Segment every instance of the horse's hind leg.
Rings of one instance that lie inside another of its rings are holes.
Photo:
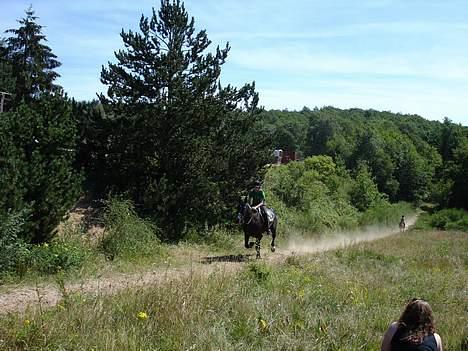
[[[260,251],[260,242],[261,238],[256,238],[255,246],[256,252],[256,258],[259,259],[261,258]]]
[[[272,232],[271,250],[273,252],[275,252],[276,248],[275,246],[276,230],[277,228],[275,224],[272,228],[271,232]]]

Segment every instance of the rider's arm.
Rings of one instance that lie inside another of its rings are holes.
[[[257,209],[265,204],[264,200],[262,200],[259,204],[251,208],[256,209]]]

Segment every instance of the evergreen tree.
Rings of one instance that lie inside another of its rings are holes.
[[[162,0],[160,10],[148,18],[142,15],[138,32],[122,32],[121,36],[126,48],[116,53],[117,63],[102,69],[101,82],[109,86],[106,97],[101,95],[101,101],[113,122],[108,138],[107,165],[111,180],[123,190],[130,191],[136,200],[152,211],[171,238],[178,238],[187,226],[218,223],[225,216],[241,189],[245,188],[258,174],[268,159],[267,146],[271,142],[258,130],[254,130],[258,116],[258,96],[252,83],[238,89],[230,86],[222,87],[220,81],[221,66],[225,63],[230,48],[228,44],[221,50],[218,46],[214,53],[206,52],[211,43],[205,31],[195,32],[194,19],[190,19],[181,1]]]
[[[71,116],[70,104],[60,96],[55,95],[43,94],[40,98],[29,104],[22,103],[15,111],[2,114],[0,121],[0,175],[0,218],[10,213],[18,213],[25,210],[30,214],[24,227],[23,239],[30,242],[42,242],[50,238],[54,230],[65,214],[77,199],[80,189],[81,177],[72,167],[75,158],[76,128]]]
[[[4,39],[0,39],[0,112],[4,112],[8,110],[10,106],[11,97],[14,90],[15,84],[15,80],[13,76],[12,62],[9,61],[7,53],[7,49],[6,44]]]
[[[54,80],[60,75],[53,70],[61,65],[55,54],[53,54],[51,48],[44,44],[46,37],[42,33],[42,26],[36,22],[38,17],[34,15],[34,12],[30,6],[25,12],[26,17],[18,21],[21,26],[17,29],[10,29],[5,32],[13,34],[7,40],[8,58],[10,62],[14,62],[13,69],[13,76],[16,82],[14,92],[15,105],[18,105],[22,99],[28,101],[32,98],[38,97],[41,93],[55,91],[61,87],[54,84]]]
[[[0,91],[5,92],[11,93],[14,91],[15,81],[13,75],[13,70],[12,68],[13,64],[8,58],[8,52],[5,39],[0,39]]]

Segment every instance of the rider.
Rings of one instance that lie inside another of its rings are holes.
[[[248,202],[251,204],[252,208],[256,209],[260,208],[260,212],[263,218],[266,225],[267,235],[271,235],[270,224],[266,210],[265,201],[265,196],[264,192],[261,188],[261,181],[255,181],[254,188],[249,191],[248,198]]]

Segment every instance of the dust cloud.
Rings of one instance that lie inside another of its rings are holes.
[[[374,240],[386,237],[400,232],[397,222],[395,225],[391,226],[374,225],[363,228],[357,231],[331,233],[321,237],[315,238],[291,238],[283,248],[283,251],[288,251],[292,253],[311,253],[331,250],[346,247],[361,242]],[[406,230],[415,223],[417,215],[406,218]]]

